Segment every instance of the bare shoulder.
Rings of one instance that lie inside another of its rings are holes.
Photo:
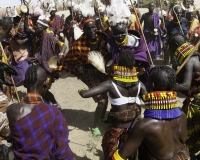
[[[150,118],[143,118],[138,121],[136,123],[134,127],[136,129],[140,132],[142,131],[143,133],[147,133],[152,132],[152,129],[153,131],[155,127],[151,127],[154,126],[155,126],[157,121],[157,120]]]
[[[20,111],[20,110],[23,105],[23,103],[14,103],[8,106],[6,111],[7,115],[10,114],[18,112],[16,111]]]

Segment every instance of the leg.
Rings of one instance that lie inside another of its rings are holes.
[[[99,101],[95,111],[94,123],[93,128],[96,128],[101,117],[103,110],[104,106],[104,102],[101,101],[100,103]]]
[[[106,110],[107,112],[108,103],[108,99],[105,99],[105,104],[104,102],[103,110],[101,115],[101,119],[104,119],[105,118]]]
[[[101,134],[101,133],[98,127],[98,123],[101,117],[105,115],[105,112],[107,108],[108,100],[106,99],[102,99],[104,100],[99,101],[97,107],[95,111],[94,122],[93,129],[92,127],[92,132],[93,136],[100,136]]]

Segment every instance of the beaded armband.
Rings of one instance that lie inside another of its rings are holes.
[[[191,44],[187,42],[187,43],[182,44],[181,46],[177,48],[174,55],[177,60],[179,63],[180,64],[182,64],[185,58],[191,53],[194,48],[195,47]]]

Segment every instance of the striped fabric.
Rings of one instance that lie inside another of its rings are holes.
[[[45,103],[41,103],[33,109],[32,112],[22,118],[16,122],[11,126],[11,130],[13,137],[13,152],[16,159],[36,159],[38,160],[51,159],[73,160],[73,155],[69,146],[69,142],[68,138],[69,132],[66,121],[61,112],[54,106],[49,105]]]
[[[55,17],[53,19],[51,29],[52,27],[52,29],[55,34],[59,34],[57,33],[62,29],[64,25],[64,22],[63,17],[62,19],[59,15],[55,15]]]
[[[185,114],[186,114],[187,118],[187,128],[188,134],[186,143],[189,148],[190,152],[191,158],[193,158],[198,155],[200,155],[200,74],[198,71],[197,73],[193,73],[192,83],[190,89],[187,93],[187,97],[188,96],[183,103],[182,109]]]
[[[56,53],[56,44],[59,44],[60,46],[61,42],[51,33],[46,33],[44,37],[42,43],[41,52],[39,57],[38,60],[40,64],[47,72],[51,73],[52,71],[53,70],[49,68],[48,63],[48,59],[49,61],[51,57],[58,55],[58,53]]]
[[[72,64],[73,65],[82,66],[88,64],[90,64],[90,61],[88,59],[88,53],[90,50],[90,42],[87,38],[85,34],[83,34],[78,40],[74,42],[72,47],[70,47],[70,49],[68,53],[65,57],[64,63],[65,67],[66,68],[67,68],[65,64],[68,63]],[[99,52],[104,56],[108,53],[107,48],[107,38],[106,34],[100,31],[97,31],[97,34],[99,42]]]

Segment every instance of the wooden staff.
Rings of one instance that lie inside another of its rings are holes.
[[[188,61],[193,54],[197,49],[200,44],[200,39],[197,44],[195,46],[190,54],[190,55],[187,56],[187,57],[181,65],[176,72],[176,76]]]
[[[172,8],[175,15],[178,21],[179,26],[183,35],[184,35],[184,33],[179,19],[174,9],[175,6],[172,7],[174,8]]]
[[[132,2],[132,0],[130,0],[132,6],[136,16],[136,18],[138,21],[141,32],[144,39],[145,44],[147,49],[148,54],[152,65],[154,66],[153,61],[151,57],[151,55],[147,44],[146,39],[143,32],[142,27],[140,23],[140,21],[138,17],[137,13],[134,6]]]
[[[102,33],[103,31],[103,24],[101,19],[100,14],[98,7],[98,2],[95,0],[96,5],[97,9],[100,22]]]
[[[72,16],[72,21],[74,24],[74,17],[72,5],[72,0],[71,1],[71,10],[72,14],[71,12]]]
[[[15,92],[17,97],[18,102],[20,102],[19,96],[17,90],[16,86],[15,85],[14,79],[13,78],[11,74],[11,80],[14,87]],[[1,41],[0,43],[0,47],[2,51],[2,55],[4,56],[6,60],[6,64],[9,64],[8,61],[7,55],[5,54]]]
[[[161,13],[163,24],[163,29],[165,30],[166,29],[165,22],[162,11],[162,7],[161,0],[159,0],[160,5]]]

